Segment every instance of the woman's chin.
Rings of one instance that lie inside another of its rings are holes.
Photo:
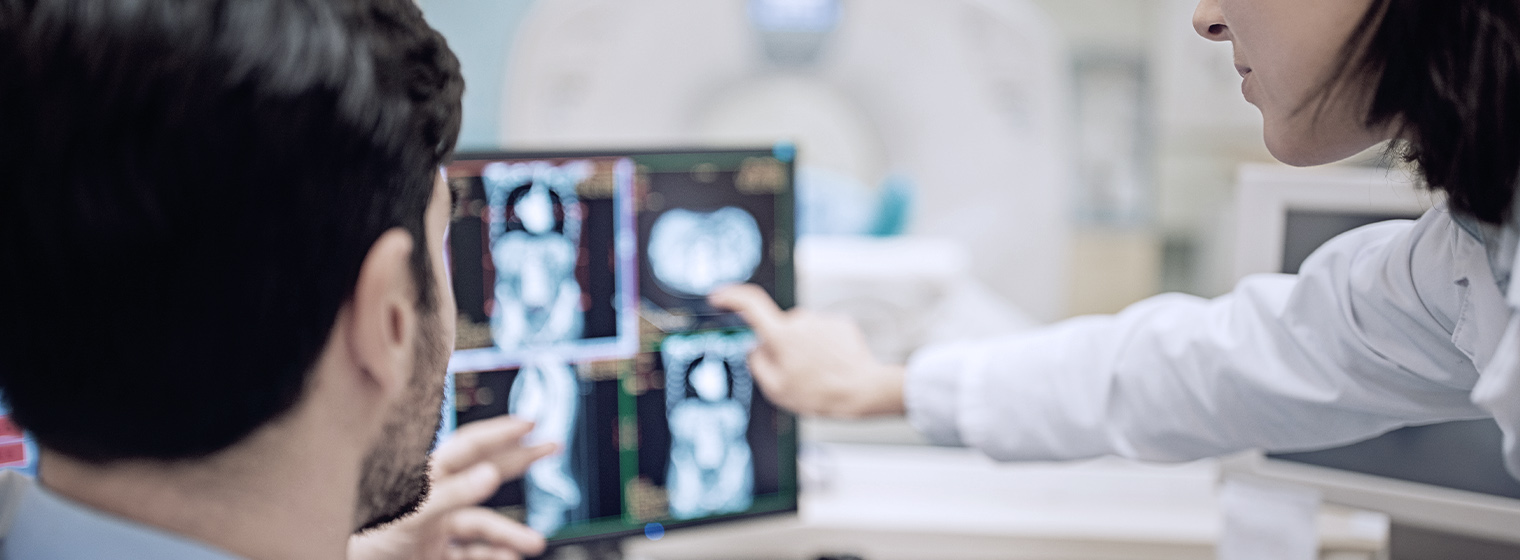
[[[1299,145],[1290,144],[1286,146],[1279,146],[1269,140],[1267,144],[1268,150],[1275,159],[1284,164],[1295,167],[1308,167],[1322,165],[1335,162],[1345,158],[1328,158],[1314,150],[1307,150]]]
[[[1338,162],[1357,155],[1387,139],[1385,132],[1367,129],[1355,130],[1360,127],[1346,123],[1323,123],[1317,127],[1307,123],[1292,123],[1274,122],[1270,118],[1264,125],[1264,139],[1268,150],[1274,158],[1285,164],[1296,167],[1310,167]]]

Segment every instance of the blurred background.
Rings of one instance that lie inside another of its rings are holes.
[[[885,224],[887,232],[955,242],[972,276],[992,294],[1036,322],[1111,311],[1164,290],[1216,296],[1231,287],[1232,190],[1240,163],[1272,161],[1261,140],[1259,114],[1241,98],[1229,46],[1205,42],[1191,30],[1192,0],[419,0],[430,21],[446,35],[461,60],[467,83],[461,150],[492,149],[798,143],[805,234],[883,234],[882,214],[897,212],[903,224]]]

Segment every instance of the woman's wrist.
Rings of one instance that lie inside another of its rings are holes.
[[[882,416],[902,415],[906,412],[903,398],[906,369],[902,365],[873,364],[872,368],[862,373],[855,386],[846,389],[848,398],[842,399],[838,416],[849,418],[864,418]]]

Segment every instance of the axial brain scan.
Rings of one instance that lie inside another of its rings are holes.
[[[746,281],[751,277],[761,262],[763,241],[759,227],[754,217],[744,210],[736,207],[725,207],[718,210],[704,213],[678,208],[667,211],[654,222],[648,245],[648,258],[657,280],[667,289],[693,296],[705,296],[721,285]]]
[[[678,520],[742,511],[749,508],[752,502],[753,466],[751,449],[747,440],[753,385],[746,363],[746,356],[754,344],[753,335],[747,332],[705,332],[671,336],[665,339],[661,352],[665,369],[667,414],[671,433],[671,448],[667,479],[670,515]]]

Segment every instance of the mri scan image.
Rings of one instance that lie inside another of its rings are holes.
[[[564,362],[551,359],[540,359],[523,366],[514,380],[509,395],[508,414],[534,422],[535,429],[523,439],[527,446],[550,442],[557,443],[562,450],[569,450],[578,413],[578,382],[573,368]],[[582,502],[582,491],[571,472],[567,453],[560,452],[532,463],[524,477],[528,526],[544,534],[553,534],[569,521],[570,514]]]
[[[490,211],[489,251],[497,273],[489,331],[498,347],[506,349],[541,347],[579,338],[583,330],[582,291],[575,274],[582,218],[574,187],[592,171],[589,166],[573,164],[557,167],[537,162],[520,164],[492,163],[483,169],[482,176]],[[536,427],[527,438],[531,444],[553,442],[567,450],[576,417],[578,392],[575,372],[567,361],[547,355],[538,355],[524,363],[510,393],[509,413],[534,422]],[[525,477],[529,527],[549,535],[565,524],[568,512],[580,504],[581,492],[570,473],[564,453],[533,463]]]
[[[648,244],[648,259],[657,280],[667,289],[682,295],[699,297],[707,295],[719,286],[747,281],[761,263],[763,240],[758,223],[751,214],[740,208],[730,206],[709,212],[700,212],[679,208],[665,211],[654,223]]]
[[[489,250],[496,272],[490,326],[491,335],[499,349],[509,350],[572,340],[581,337],[584,321],[581,309],[582,290],[575,276],[582,217],[574,187],[592,172],[589,165],[556,166],[536,162],[519,164],[491,163],[481,172],[490,214]]]
[[[457,311],[455,349],[449,364],[450,372],[487,371],[515,368],[541,354],[552,353],[570,363],[628,358],[638,353],[639,258],[638,223],[632,199],[635,167],[631,159],[608,157],[515,159],[496,156],[457,160],[445,171],[456,198],[446,246]]]
[[[754,480],[752,452],[746,437],[750,421],[753,382],[746,365],[746,357],[754,344],[753,334],[746,332],[703,332],[669,336],[660,350],[665,372],[666,407],[671,435],[671,447],[666,483],[671,517],[683,520],[746,510],[752,505]]]

